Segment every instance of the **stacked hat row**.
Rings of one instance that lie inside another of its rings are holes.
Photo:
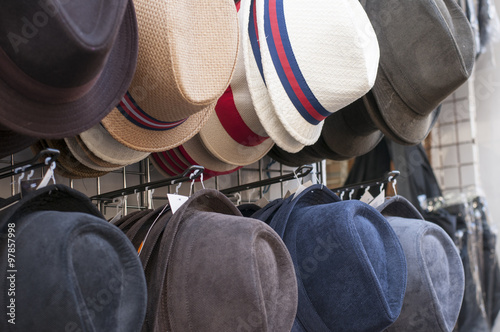
[[[155,153],[151,160],[163,174],[177,173],[194,160],[214,175],[224,174],[257,161],[269,152],[272,158],[293,166],[323,159],[347,159],[368,152],[385,136],[402,144],[416,144],[426,137],[439,115],[439,104],[470,76],[474,62],[473,33],[466,18],[455,0],[403,0],[396,6],[387,2],[346,0],[306,3],[296,0],[241,0],[235,4],[230,0],[201,3],[177,0],[120,0],[107,7],[102,0],[95,3],[82,0],[75,4],[45,2],[27,3],[10,0],[1,15],[3,33],[0,39],[0,127],[0,157],[25,148],[37,139],[64,140],[70,157],[92,171],[63,173],[71,177],[96,176]],[[198,146],[201,154],[175,159],[184,144]],[[93,135],[93,144],[84,141]],[[104,152],[99,145],[109,147]]]
[[[458,317],[464,291],[464,272],[460,257],[451,239],[440,227],[426,222],[408,201],[398,196],[389,199],[376,209],[359,201],[342,201],[327,188],[315,184],[297,195],[273,201],[263,208],[241,207],[247,218],[220,192],[210,189],[198,191],[173,213],[168,205],[158,209],[134,212],[110,224],[106,221],[85,196],[59,184],[27,194],[20,202],[1,212],[0,264],[4,275],[0,283],[2,303],[11,305],[0,322],[1,330],[46,331],[72,330],[93,331],[267,331],[271,332],[362,331],[452,331]]]

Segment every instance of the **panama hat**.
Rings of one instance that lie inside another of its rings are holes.
[[[253,105],[246,77],[243,56],[242,47],[240,47],[234,73],[229,87],[219,99],[215,107],[215,111],[201,130],[200,135],[204,145],[210,152],[214,156],[228,164],[239,166],[249,165],[259,160],[270,150],[274,143],[269,137],[260,122]],[[242,29],[241,33],[245,33],[245,29]],[[240,38],[241,44],[244,38]],[[239,28],[243,28],[242,24]]]
[[[290,252],[295,269],[298,284],[299,302],[293,332],[340,331],[381,331],[393,323],[400,314],[406,287],[407,270],[404,252],[398,239],[392,228],[384,217],[372,207],[359,201],[340,201],[338,197],[326,187],[319,185],[314,185],[307,188],[297,196],[287,198],[272,218],[270,225],[283,239]]]
[[[9,316],[0,319],[0,330],[5,331],[91,331],[138,332],[143,323],[147,301],[145,276],[136,253],[129,240],[116,226],[109,224],[85,195],[62,185],[52,185],[25,195],[21,201],[0,213],[0,236],[2,278],[0,300],[7,305],[15,298],[15,324],[8,323]],[[15,230],[15,268],[9,267],[8,260],[8,235],[11,229]],[[12,283],[8,280],[13,274],[15,278],[15,297],[7,295]]]
[[[101,124],[98,124],[93,127],[83,132],[78,137],[88,150],[98,158],[106,162],[123,166],[132,164],[140,161],[146,158],[149,154],[149,152],[145,152],[134,150],[122,144],[112,137]]]
[[[426,137],[435,121],[437,107],[443,100],[465,82],[471,74],[475,59],[474,40],[471,26],[462,9],[456,1],[450,0],[417,1],[409,0],[401,1],[397,5],[384,1],[362,0],[361,3],[365,9],[376,31],[380,46],[380,63],[376,81],[372,90],[376,100],[377,108],[371,115],[375,118],[382,117],[385,125],[380,128],[387,137],[395,136],[407,144],[413,145],[419,143]]]
[[[132,1],[121,0],[110,2],[103,0],[89,2],[83,0],[71,1],[56,1],[22,2],[14,0],[6,0],[0,15],[1,28],[0,59],[0,123],[11,130],[29,136],[47,138],[60,138],[73,136],[95,125],[116,106],[127,90],[135,70],[138,49],[137,24]]]
[[[155,281],[162,298],[158,304],[155,328],[162,331],[184,331],[187,325],[194,331],[254,331],[273,332],[290,331],[297,308],[297,288],[291,258],[282,240],[269,226],[257,220],[243,217],[231,201],[220,192],[208,188],[197,192],[186,201],[172,216],[166,225],[162,238],[158,255],[163,263],[156,268]]]
[[[102,122],[105,127],[116,140],[133,149],[148,152],[161,152],[175,147],[183,143],[199,132],[213,111],[217,100],[227,88],[233,72],[237,55],[239,34],[236,10],[231,0],[196,2],[153,0],[134,0],[137,13],[139,34],[139,51],[137,69],[129,89],[118,105]]]
[[[387,329],[388,332],[405,331],[419,332],[436,331],[449,332],[453,331],[461,309],[465,285],[464,268],[458,251],[453,241],[441,227],[426,221],[411,203],[401,196],[395,196],[386,201],[377,208],[387,219],[397,235],[403,248],[406,258],[408,270],[407,286],[402,311],[396,322]]]
[[[253,104],[260,121],[266,132],[277,145],[289,152],[293,153],[301,150],[305,146],[288,133],[280,121],[273,108],[261,69],[260,50],[257,37],[251,38],[249,34],[257,31],[255,28],[255,15],[250,21],[250,7],[252,4],[252,0],[242,0],[238,3],[240,7],[238,14],[241,30],[243,58],[245,67],[245,74]],[[265,114],[265,121],[262,120]]]
[[[376,35],[366,14],[357,0],[341,1],[330,1],[307,3],[300,1],[288,1],[285,6],[282,0],[254,0],[255,6],[251,6],[251,12],[255,11],[257,26],[257,33],[250,34],[251,39],[258,35],[267,37],[259,41],[263,75],[276,114],[288,133],[302,144],[311,145],[316,142],[320,134],[324,119],[328,116],[361,97],[371,89],[375,80],[378,65],[379,51]],[[266,121],[266,115],[258,113],[262,123]]]

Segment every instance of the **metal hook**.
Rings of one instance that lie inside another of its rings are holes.
[[[200,176],[200,181],[203,189],[206,189],[204,185],[203,178],[203,173],[201,173]]]
[[[353,192],[354,194],[354,189],[352,189],[349,194],[349,200],[352,200]]]
[[[176,190],[175,194],[178,195],[179,194],[179,190],[182,184],[182,182],[181,182],[176,186]]]
[[[27,175],[27,180],[30,180],[34,174],[34,170],[31,170],[28,176]]]
[[[343,199],[345,192],[346,191],[342,191],[340,196],[340,200],[344,200]]]
[[[394,191],[394,195],[397,196],[397,192],[396,187],[397,181],[395,178],[392,182],[393,189]]]
[[[194,188],[195,180],[193,177],[193,179],[190,186],[189,197],[191,196],[194,191]]]
[[[379,191],[381,194],[384,188],[384,183],[381,183]]]
[[[239,192],[234,195],[237,197],[237,201],[236,204],[237,206],[241,204],[241,195]]]

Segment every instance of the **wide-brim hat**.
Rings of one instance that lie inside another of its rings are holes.
[[[109,163],[116,164],[124,166],[138,162],[146,158],[149,154],[149,152],[145,152],[134,150],[122,144],[113,138],[101,124],[98,124],[93,127],[81,133],[79,137],[84,145],[97,157],[102,160]]]
[[[129,89],[118,105],[102,122],[111,135],[121,143],[133,149],[148,152],[159,152],[174,148],[188,140],[198,132],[209,118],[218,99],[228,87],[234,68],[237,56],[239,39],[237,15],[233,0],[225,0],[215,3],[207,1],[203,3],[197,2],[135,0],[134,3],[137,11],[139,35],[139,51],[137,69]]]
[[[379,49],[376,35],[366,14],[359,2],[354,0],[334,2],[330,1],[307,3],[300,1],[288,1],[285,6],[283,1],[254,0],[255,5],[251,7],[251,17],[256,15],[257,32],[250,33],[250,39],[265,36],[258,40],[265,83],[277,116],[287,132],[299,142],[305,145],[311,145],[318,140],[325,118],[363,96],[372,88],[376,76],[379,56]],[[261,117],[261,122],[267,122],[266,117]],[[304,24],[308,24],[308,28],[304,29]]]
[[[210,152],[213,155],[225,163],[237,166],[243,166],[251,164],[259,160],[270,150],[274,143],[269,137],[260,122],[255,110],[247,83],[242,48],[243,38],[240,38],[240,47],[234,73],[229,87],[219,99],[215,107],[215,111],[204,126],[200,131],[200,136],[204,145]],[[240,35],[246,32],[244,25],[240,24]]]
[[[435,110],[441,102],[467,80],[472,72],[475,58],[474,39],[470,24],[459,4],[452,0],[414,1],[403,1],[397,6],[381,1],[362,0],[361,3],[365,9],[376,31],[380,46],[380,63],[376,81],[372,90],[375,97],[379,114],[390,131],[407,144],[417,144],[424,139],[435,121]],[[391,134],[380,127],[385,135],[391,138]],[[385,17],[381,15],[390,15],[390,21]]]
[[[312,185],[298,195],[287,198],[271,220],[270,225],[283,239],[293,260],[298,284],[299,302],[296,318],[292,332],[315,331],[381,331],[393,323],[400,314],[405,292],[407,272],[404,253],[398,238],[385,218],[376,210],[370,206],[359,201],[339,201],[338,197],[326,187],[319,185]]]
[[[0,125],[0,158],[3,158],[11,154],[21,151],[26,148],[27,148],[38,139],[31,137],[16,133],[8,129],[2,128]]]
[[[256,31],[255,27],[256,21],[250,19],[250,8],[252,4],[252,0],[242,0],[238,3],[240,7],[238,14],[239,20],[242,30],[241,39],[242,37],[242,49],[245,68],[245,73],[253,105],[261,123],[267,133],[276,144],[283,149],[291,153],[300,151],[305,145],[299,142],[291,135],[287,131],[276,114],[267,89],[261,70],[260,49],[254,37],[251,41],[248,33]]]
[[[73,157],[77,160],[83,165],[89,168],[97,171],[108,172],[116,170],[123,168],[121,165],[105,166],[100,165],[93,161],[89,156],[83,149],[74,136],[70,138],[65,138],[64,141],[67,147],[71,153]]]
[[[436,331],[449,332],[453,331],[461,309],[465,283],[464,270],[459,253],[453,241],[441,227],[426,221],[412,204],[401,196],[396,196],[387,200],[377,208],[387,219],[397,235],[403,248],[406,258],[408,270],[407,286],[402,310],[400,315],[394,324],[385,331],[411,331],[419,332]]]
[[[145,277],[138,257],[130,242],[118,228],[108,223],[85,195],[62,185],[53,185],[28,194],[19,202],[1,213],[0,218],[2,257],[0,264],[3,270],[0,300],[7,305],[14,297],[8,295],[9,281],[8,277],[15,275],[15,324],[8,323],[8,315],[0,320],[0,328],[4,331],[62,331],[66,330],[139,331],[143,323],[147,301]],[[15,268],[8,267],[8,235],[15,230]]]
[[[277,234],[266,224],[254,219],[243,217],[231,201],[218,191],[207,189],[198,191],[175,212],[167,224],[161,240],[161,247],[158,254],[166,264],[166,270],[157,270],[155,281],[164,299],[160,301],[158,311],[162,313],[155,325],[158,329],[172,331],[184,331],[186,326],[190,326],[194,331],[235,331],[244,330],[273,331],[290,331],[297,308],[297,290],[292,261],[287,249]]]
[[[13,45],[17,45],[18,52],[10,52],[6,49],[0,51],[0,98],[2,105],[0,109],[0,123],[11,130],[31,137],[60,138],[73,136],[95,125],[117,105],[127,90],[134,74],[136,65],[138,48],[137,23],[132,1],[121,0],[110,4],[101,1],[97,4],[83,2],[73,8],[58,2],[50,5],[40,2],[40,7],[19,4],[26,13],[33,10],[35,15],[25,15],[29,18],[15,17],[7,10],[3,10],[11,24],[8,32],[15,34],[25,32]],[[92,15],[92,29],[80,22]],[[73,16],[79,15],[79,20]],[[28,22],[32,17],[34,22]]]

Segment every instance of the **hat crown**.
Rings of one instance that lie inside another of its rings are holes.
[[[75,88],[80,87],[96,79],[103,68],[118,32],[127,4],[126,0],[105,1],[101,0],[88,1],[82,0],[40,0],[36,2],[8,0],[0,14],[0,54],[4,53],[0,58],[0,67],[14,67],[34,80],[34,84],[44,85],[57,88]],[[7,82],[22,93],[26,93],[23,88],[22,83],[10,81],[14,78],[3,75]]]

